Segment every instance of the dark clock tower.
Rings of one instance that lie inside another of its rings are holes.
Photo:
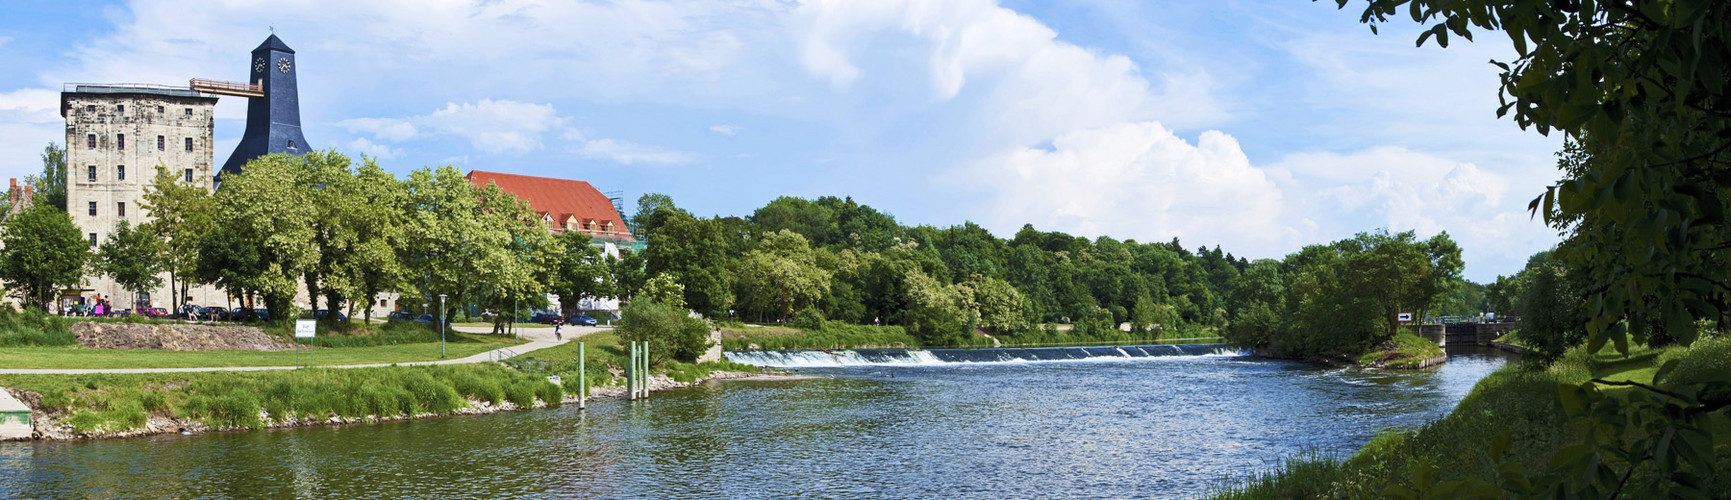
[[[242,139],[222,168],[222,173],[239,172],[248,161],[271,153],[303,154],[311,150],[302,134],[298,105],[295,52],[273,34],[252,52],[249,83],[261,85],[263,97],[249,97],[246,129]]]

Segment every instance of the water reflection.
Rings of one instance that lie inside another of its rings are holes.
[[[1378,372],[1246,358],[1173,357],[1137,360],[811,370],[833,378],[790,381],[733,381],[655,395],[649,402],[595,402],[586,415],[574,408],[396,423],[90,442],[0,444],[0,497],[226,497],[479,498],[513,497],[652,498],[844,498],[987,497],[993,498],[1194,496],[1222,477],[1240,477],[1307,448],[1348,454],[1381,428],[1417,425],[1445,414],[1478,379],[1505,362],[1496,352],[1454,353],[1443,369],[1421,372]]]

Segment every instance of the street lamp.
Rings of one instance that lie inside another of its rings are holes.
[[[441,344],[441,357],[442,359],[446,357],[445,321],[443,316],[446,311],[445,302],[446,304],[446,294],[441,294],[439,295],[441,307],[440,313],[437,317],[440,324]]]

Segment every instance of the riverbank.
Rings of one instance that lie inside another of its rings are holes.
[[[155,375],[39,375],[0,377],[6,391],[30,408],[34,440],[111,439],[163,434],[193,435],[214,432],[341,425],[475,415],[553,407],[579,402],[578,394],[536,377],[494,365],[467,367],[392,367],[337,370],[314,369],[269,373],[204,373],[178,377]],[[669,391],[716,381],[749,378],[779,379],[798,376],[769,372],[710,371],[689,381],[658,373],[647,380],[651,392]],[[610,380],[589,390],[588,401],[623,399],[626,389]]]
[[[1571,423],[1558,396],[1559,384],[1578,386],[1592,380],[1651,383],[1659,367],[1669,361],[1678,360],[1665,385],[1713,380],[1731,370],[1731,338],[1703,339],[1691,347],[1643,348],[1634,346],[1626,357],[1608,347],[1596,353],[1579,346],[1545,369],[1509,365],[1486,377],[1444,418],[1416,428],[1383,431],[1348,458],[1310,454],[1288,460],[1280,467],[1216,489],[1216,499],[1366,498],[1383,496],[1386,487],[1424,491],[1454,481],[1456,489],[1478,483],[1497,493],[1511,471],[1519,471],[1521,477],[1536,481],[1551,468],[1553,457],[1564,447],[1581,443],[1585,430]],[[1721,417],[1714,431],[1716,439],[1710,446],[1719,449],[1716,471],[1731,470],[1731,424]],[[1714,498],[1731,498],[1731,477],[1699,473]],[[1611,395],[1626,395],[1635,388],[1600,385],[1598,390]],[[1606,454],[1605,464],[1622,470],[1627,463]]]

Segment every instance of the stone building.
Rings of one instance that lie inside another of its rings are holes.
[[[152,220],[149,213],[140,207],[143,195],[160,165],[179,181],[207,189],[212,189],[214,110],[218,98],[184,87],[124,84],[72,84],[61,94],[61,112],[66,121],[67,210],[93,249],[112,234],[119,221],[126,220],[135,226]],[[134,297],[108,278],[94,273],[87,275],[81,297],[67,297],[75,301],[103,298],[111,300],[117,308],[134,308]],[[166,277],[160,289],[137,298],[139,303],[169,308],[169,289]],[[189,297],[197,304],[214,304],[226,301],[226,296],[211,288],[195,288]]]

